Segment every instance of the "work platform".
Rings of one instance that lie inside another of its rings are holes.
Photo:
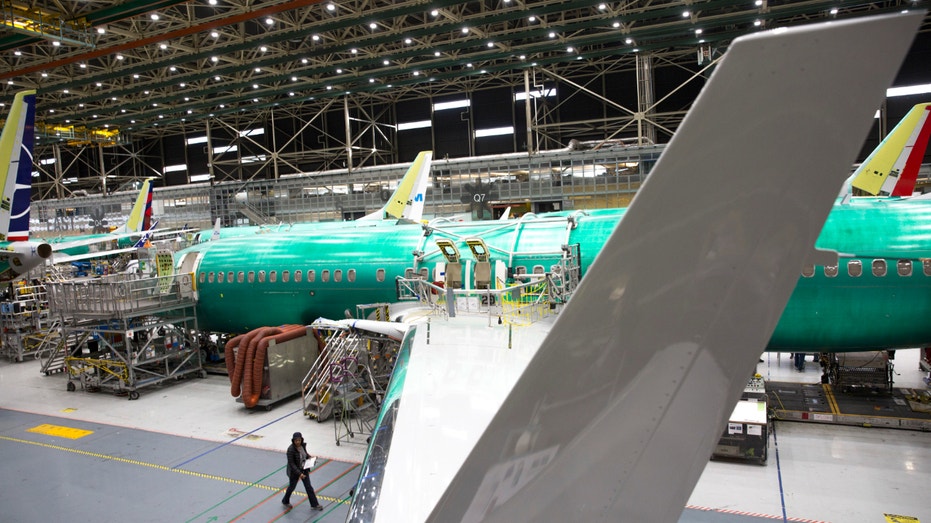
[[[931,431],[931,397],[927,390],[900,388],[893,388],[890,394],[876,389],[867,389],[851,392],[835,391],[830,384],[777,382],[771,381],[766,383],[769,405],[776,419],[781,420],[857,426],[879,427],[926,431]]]
[[[180,378],[188,374],[207,375],[202,368],[195,314],[191,274],[148,277],[134,274],[120,274],[109,276],[47,283],[51,312],[59,317],[62,342],[50,359],[62,359],[62,365],[68,374],[68,391],[74,391],[79,383],[83,390],[93,391],[108,389],[117,394],[127,393],[130,400],[139,398],[138,388]]]

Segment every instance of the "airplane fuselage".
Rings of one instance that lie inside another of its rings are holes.
[[[186,252],[197,258],[198,319],[201,329],[237,333],[259,326],[310,322],[319,317],[344,317],[344,310],[355,316],[357,304],[397,301],[396,276],[422,272],[434,280],[434,266],[444,260],[437,251],[435,238],[450,238],[460,245],[464,264],[464,281],[469,281],[467,260],[472,258],[462,239],[479,237],[489,246],[492,261],[502,260],[512,272],[546,272],[561,259],[561,245],[579,244],[583,276],[626,209],[609,209],[575,213],[554,213],[516,222],[477,222],[429,228],[416,224],[322,224],[296,231],[209,242],[178,253],[177,266]],[[847,205],[835,205],[817,243],[817,248],[840,252],[839,267],[806,266],[767,348],[776,351],[870,350],[931,344],[931,324],[925,320],[931,312],[931,262],[921,262],[931,256],[931,202],[873,198],[857,199]],[[415,263],[415,250],[423,254]]]

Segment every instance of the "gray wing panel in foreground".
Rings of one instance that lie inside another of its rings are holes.
[[[849,168],[924,13],[870,18],[754,34],[735,41],[694,105],[622,221],[514,389],[430,516],[430,521],[676,521],[708,459],[723,424],[771,334]]]

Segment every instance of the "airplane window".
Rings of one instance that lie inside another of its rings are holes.
[[[429,277],[429,269],[425,267],[424,267],[420,269],[419,274],[420,278],[427,280]]]
[[[541,265],[535,265],[533,268],[533,274],[544,274],[545,271],[543,266]]]
[[[269,283],[273,283],[277,282],[277,271],[273,270],[269,272]]]
[[[904,277],[908,277],[912,276],[913,269],[911,260],[897,260],[897,271],[899,276]]]
[[[233,283],[234,279],[234,273],[233,271],[229,271],[227,274],[227,282],[229,283]]]
[[[804,265],[801,273],[803,277],[808,278],[813,277],[815,270],[814,265]]]
[[[338,269],[334,271],[334,282],[338,283],[342,281],[342,269]]]
[[[385,279],[385,269],[381,268],[378,268],[376,272],[376,278],[378,282],[383,282]]]
[[[519,275],[526,274],[526,267],[524,266],[516,266],[514,271],[515,275]]]
[[[327,282],[329,281],[329,277],[330,271],[328,270],[323,270],[321,274],[322,283],[323,282]]]
[[[931,276],[931,259],[925,259],[927,260],[922,260],[923,270],[924,275],[927,276]]]
[[[826,277],[830,277],[832,278],[837,276],[838,274],[838,266],[836,265],[829,265],[824,267],[824,273]]]
[[[204,283],[204,282],[206,278],[206,274],[205,272],[201,272],[199,273],[199,277],[198,279],[199,283]]]
[[[222,272],[218,272],[217,275],[217,282],[219,283],[223,283],[225,278],[225,273]]]
[[[247,280],[248,278],[248,283],[254,283],[255,281],[255,272],[253,271],[249,271],[248,273]]]
[[[877,259],[872,261],[872,272],[875,277],[882,277],[886,276],[887,272],[887,265],[885,259]]]
[[[347,274],[347,278],[349,282],[355,282],[356,276],[356,270],[354,269],[349,269]]]
[[[315,281],[315,270],[311,269],[307,271],[307,282],[311,283]]]
[[[412,268],[407,268],[404,275],[405,279],[413,279],[414,275],[414,269]]]
[[[213,283],[215,279],[215,273],[211,271],[211,272],[208,273],[208,283]]]
[[[260,283],[264,283],[265,281],[266,272],[264,270],[260,270],[259,272],[258,270],[258,282]]]
[[[300,270],[296,270],[294,273],[294,281],[299,283],[300,282],[302,281],[302,271]]]
[[[858,277],[862,275],[862,262],[859,260],[852,260],[848,262],[848,275],[851,277]]]
[[[239,271],[237,274],[237,283],[241,283],[240,284],[244,282],[244,273],[243,271]]]
[[[286,283],[290,281],[290,271],[284,270],[286,271],[282,271],[282,282]]]

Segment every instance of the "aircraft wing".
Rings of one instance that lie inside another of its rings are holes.
[[[419,327],[409,351],[409,364],[392,377],[392,388],[404,384],[399,401],[387,400],[381,416],[393,430],[376,430],[348,521],[677,521],[734,405],[781,314],[828,213],[838,188],[870,127],[872,115],[899,66],[923,15],[919,13],[839,22],[754,34],[734,41],[617,228],[541,344],[528,329],[508,349],[506,327],[484,326],[485,335],[470,334],[451,320],[442,334]],[[433,388],[415,386],[426,378],[441,385]],[[418,436],[420,445],[404,444],[403,436]],[[474,420],[476,428],[456,420]]]

